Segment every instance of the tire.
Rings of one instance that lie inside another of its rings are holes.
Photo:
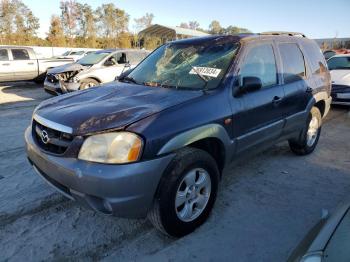
[[[173,237],[181,237],[190,233],[205,222],[209,215],[215,202],[218,188],[219,176],[219,171],[215,160],[205,151],[189,147],[180,150],[166,169],[159,184],[152,207],[148,214],[148,218],[155,227],[162,232]],[[193,191],[188,190],[187,182],[183,179],[193,176],[190,174],[195,174],[196,182]],[[176,207],[181,201],[177,203],[176,202],[179,191],[188,193],[182,195],[193,199],[186,200],[183,205]],[[185,221],[185,215],[181,218],[181,214],[189,214],[193,213],[193,218],[187,217],[188,221]],[[184,212],[186,206],[192,211]],[[201,178],[206,177],[206,179]]]
[[[312,107],[307,121],[307,125],[305,127],[301,132],[300,136],[298,140],[289,140],[289,145],[291,149],[291,151],[298,155],[306,155],[312,153],[315,149],[317,145],[321,132],[322,121],[322,117],[320,111],[317,107]],[[316,126],[315,121],[317,121],[317,126],[316,130],[314,130]]]
[[[90,78],[86,78],[86,79],[81,80],[79,90],[84,90],[89,88],[92,87],[99,85],[99,82],[94,79]]]

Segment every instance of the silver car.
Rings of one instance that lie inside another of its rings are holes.
[[[94,52],[85,56],[76,62],[62,66],[56,67],[48,71],[44,84],[45,91],[51,94],[56,95],[73,91],[86,89],[103,83],[107,83],[113,81],[124,71],[134,67],[149,54],[149,51],[144,50],[122,49],[108,49]]]

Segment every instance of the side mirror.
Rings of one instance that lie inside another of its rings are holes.
[[[108,66],[113,66],[116,64],[111,60],[107,60],[106,62],[105,60],[104,66],[110,67]]]
[[[256,91],[262,88],[262,82],[260,78],[256,77],[251,77],[247,76],[249,77],[243,77],[242,83],[242,87],[240,89],[242,92],[247,93],[251,92]]]

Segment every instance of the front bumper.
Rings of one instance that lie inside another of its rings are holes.
[[[174,156],[173,154],[147,161],[121,165],[104,164],[88,162],[74,158],[66,158],[45,153],[37,146],[32,137],[31,126],[25,132],[26,149],[29,161],[34,167],[42,178],[57,190],[67,197],[78,201],[82,204],[102,213],[115,215],[121,217],[137,218],[146,216],[148,211],[152,204],[155,193],[162,174]]]
[[[53,83],[45,79],[44,84],[44,88],[46,92],[51,94],[54,95],[58,95],[79,90],[80,84],[81,83],[65,83],[64,85],[59,82],[55,82]]]
[[[340,85],[332,85],[332,90],[331,94],[333,101],[332,99],[332,104],[345,105],[350,105],[350,86]]]

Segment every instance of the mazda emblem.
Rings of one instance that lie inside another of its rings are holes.
[[[50,139],[48,134],[46,130],[42,130],[41,133],[41,139],[44,144],[47,144],[48,143]]]

